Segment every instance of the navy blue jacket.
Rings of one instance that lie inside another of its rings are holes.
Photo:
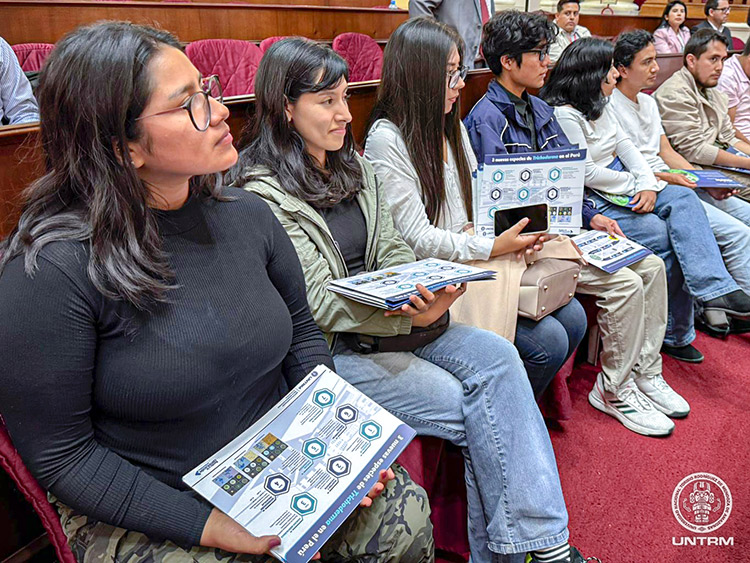
[[[472,147],[479,163],[483,163],[485,155],[532,152],[531,131],[504,89],[493,79],[486,93],[477,103],[463,121],[468,131]],[[528,101],[532,109],[536,131],[536,140],[540,151],[571,148],[574,146],[568,139],[556,119],[552,107],[538,97],[528,94]],[[590,219],[598,213],[589,199],[584,197],[582,210],[584,227],[589,228]]]

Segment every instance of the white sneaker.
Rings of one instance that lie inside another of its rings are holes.
[[[642,393],[633,381],[629,380],[614,392],[608,391],[605,387],[602,373],[600,372],[594,387],[588,395],[589,403],[595,408],[619,420],[625,427],[634,432],[648,436],[668,436],[674,429],[674,423],[666,416],[657,410],[651,400]]]
[[[651,400],[656,408],[669,417],[680,418],[687,416],[690,411],[690,407],[687,401],[671,388],[666,382],[661,375],[650,376],[636,375],[634,379],[639,390]]]

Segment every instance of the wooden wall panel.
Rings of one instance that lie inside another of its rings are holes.
[[[242,39],[258,41],[273,35],[300,35],[315,39],[330,40],[344,32],[359,32],[383,41],[409,16],[406,11],[351,7],[299,6],[279,4],[232,4],[139,2],[89,2],[78,0],[62,1],[0,0],[0,35],[11,44],[30,42],[42,42],[53,43],[78,26],[106,19],[132,21],[138,23],[156,25],[175,33],[181,41],[189,42],[200,39],[217,38]]]
[[[41,171],[41,155],[36,143],[39,130],[37,126],[25,126],[0,128],[0,239],[8,234],[17,221],[21,206],[21,192]],[[375,101],[378,81],[371,81],[351,85],[350,109],[353,116],[352,128],[357,142],[363,143],[366,124]],[[251,95],[228,98],[226,104],[230,110],[229,124],[236,143],[240,141],[243,128],[254,111],[255,97]],[[476,70],[469,73],[460,99],[462,115],[465,115],[485,92],[492,75],[488,70]]]

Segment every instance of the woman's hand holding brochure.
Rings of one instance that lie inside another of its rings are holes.
[[[419,291],[422,297],[410,296],[410,303],[403,305],[400,309],[393,311],[386,311],[384,316],[407,316],[412,317],[412,326],[419,327],[426,327],[435,322],[448,310],[455,300],[465,292],[466,288],[466,284],[462,284],[461,286],[449,285],[438,291],[433,293],[420,283],[415,286]]]
[[[254,536],[245,530],[241,525],[218,509],[214,508],[211,513],[204,528],[201,539],[201,546],[219,548],[231,553],[268,554],[271,549],[281,544],[281,539],[276,535],[270,535],[258,537]],[[374,499],[378,498],[385,489],[387,483],[396,477],[391,467],[380,471],[379,479],[360,503],[360,507],[367,508],[371,506]],[[311,560],[319,560],[321,555],[317,552]]]

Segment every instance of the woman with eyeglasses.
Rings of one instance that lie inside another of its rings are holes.
[[[108,22],[78,29],[59,42],[42,71],[39,90],[45,174],[30,186],[20,223],[0,247],[0,339],[7,351],[0,380],[0,410],[16,447],[34,476],[53,494],[70,547],[79,562],[112,561],[266,561],[265,552],[283,541],[277,536],[255,537],[193,493],[181,482],[181,476],[246,430],[319,363],[334,367],[326,342],[309,313],[301,268],[289,238],[264,202],[241,189],[222,189],[220,173],[237,161],[217,78],[203,79],[169,33],[126,23]],[[364,556],[378,560],[428,561],[433,556],[426,495],[399,469],[384,471],[363,505],[372,507],[355,514],[325,546],[332,557]]]
[[[462,40],[452,29],[430,18],[416,18],[403,23],[392,35],[386,48],[378,100],[373,110],[364,153],[381,181],[396,227],[419,259],[434,258],[466,262],[506,256],[519,264],[524,261],[523,254],[541,250],[547,236],[521,234],[526,219],[493,239],[467,233],[472,211],[472,175],[478,167],[466,129],[460,119],[459,94],[464,85],[465,70],[462,66]],[[581,306],[575,299],[540,321],[517,317],[517,300],[512,306],[511,322],[502,322],[501,334],[513,340],[525,365],[535,396],[539,397],[580,342],[586,330],[586,316]],[[563,243],[574,257],[579,255],[565,237],[553,244]],[[545,57],[548,50],[532,49],[529,57]],[[534,110],[527,106],[531,119]]]
[[[238,165],[229,173],[235,182],[265,199],[290,236],[302,263],[312,315],[326,334],[333,351],[337,373],[423,434],[451,441],[464,449],[469,510],[469,532],[473,562],[523,561],[523,552],[552,548],[567,552],[567,515],[549,437],[516,349],[508,341],[489,331],[448,322],[446,311],[462,291],[450,287],[434,294],[422,288],[421,296],[394,313],[359,303],[327,290],[331,280],[411,262],[415,255],[395,229],[384,196],[385,189],[368,162],[356,153],[350,126],[352,117],[348,107],[348,69],[344,60],[329,48],[298,37],[276,42],[263,56],[256,78],[256,113],[246,135],[248,143],[241,151]]]

